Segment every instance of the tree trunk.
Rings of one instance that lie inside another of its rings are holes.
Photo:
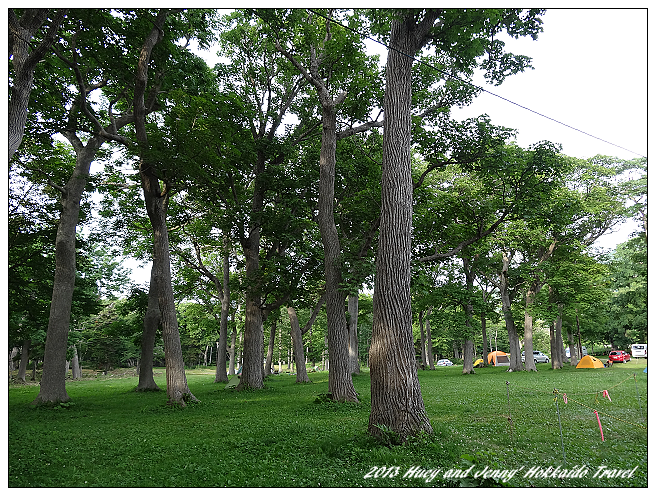
[[[341,247],[334,219],[334,185],[336,158],[336,112],[331,98],[327,103],[327,97],[322,99],[322,138],[320,156],[320,177],[318,207],[318,222],[324,249],[324,259],[326,291],[328,353],[331,364],[329,370],[329,390],[334,401],[343,401],[358,402],[357,395],[352,382],[348,347],[349,341],[349,333],[345,313],[346,294],[340,287],[342,282]]]
[[[72,376],[73,380],[76,380],[81,379],[82,376],[79,362],[79,358],[77,350],[77,346],[73,345],[73,352],[74,352],[72,360]]]
[[[233,327],[231,339],[231,344],[229,352],[229,366],[228,375],[235,375],[235,362],[236,340],[237,331],[236,326],[236,322],[234,319],[234,313],[233,316]]]
[[[105,139],[97,136],[90,138],[87,145],[83,146],[72,133],[64,132],[65,137],[72,143],[76,152],[76,165],[71,177],[63,189],[60,218],[56,237],[55,260],[56,265],[48,326],[47,330],[40,390],[33,404],[68,402],[70,398],[66,391],[64,366],[66,359],[68,333],[70,324],[71,309],[76,271],[76,255],[75,244],[76,228],[79,218],[80,203],[88,180],[90,165]]]
[[[159,386],[155,383],[153,374],[154,346],[156,338],[157,329],[159,328],[161,317],[159,307],[157,286],[155,276],[155,262],[152,264],[147,309],[144,317],[140,359],[139,364],[139,379],[136,391],[160,391]]]
[[[474,374],[473,365],[474,349],[472,324],[473,316],[473,305],[472,301],[473,295],[474,273],[470,265],[470,261],[467,257],[463,256],[463,270],[466,277],[467,299],[464,306],[465,314],[465,331],[467,339],[465,341],[463,357],[463,374]]]
[[[558,308],[559,313],[554,327],[556,345],[554,351],[552,351],[552,368],[562,368],[565,360],[565,353],[563,344],[562,333],[562,317],[563,305],[559,303]]]
[[[435,370],[435,366],[434,359],[435,356],[432,349],[433,347],[431,329],[430,316],[432,313],[433,308],[429,307],[425,313],[426,347],[426,353],[428,361],[428,366],[430,370]]]
[[[263,386],[262,368],[263,358],[263,341],[261,303],[260,290],[253,281],[246,290],[245,313],[245,319],[243,339],[242,372],[240,382],[236,389],[240,390],[250,388],[260,390]],[[244,251],[247,280],[255,281],[259,270],[259,227],[251,231],[250,242],[243,246]]]
[[[473,366],[474,348],[474,343],[472,339],[468,339],[464,341],[463,352],[463,374],[474,374]]]
[[[24,383],[26,382],[26,373],[27,367],[29,360],[29,354],[30,340],[26,338],[23,342],[21,350],[21,357],[19,365],[17,380]]]
[[[292,344],[293,345],[294,359],[296,366],[296,383],[306,383],[311,382],[308,377],[305,362],[304,349],[302,336],[300,326],[296,312],[292,306],[288,306],[287,310],[290,321]]]
[[[228,382],[228,376],[226,370],[227,340],[228,328],[228,320],[230,308],[230,291],[229,282],[230,270],[229,263],[230,265],[227,236],[224,240],[223,269],[223,279],[221,295],[221,306],[220,329],[217,353],[217,360],[215,378],[214,382]],[[233,364],[233,374],[234,372],[234,362]]]
[[[275,318],[271,324],[270,332],[269,341],[264,372],[265,377],[272,373],[272,368],[273,356],[275,341],[277,322],[277,318]]]
[[[482,339],[483,353],[482,357],[484,365],[487,366],[488,364],[487,358],[488,352],[487,334],[486,329],[486,311],[482,309],[480,319],[481,319]]]
[[[236,389],[240,390],[250,388],[260,390],[263,386],[263,352],[262,303],[261,289],[259,283],[261,228],[259,224],[259,219],[264,208],[264,192],[266,187],[264,175],[266,163],[266,158],[263,150],[259,150],[254,168],[254,188],[251,209],[251,219],[252,224],[249,228],[248,236],[240,239],[244,256],[246,281],[250,281],[245,292],[245,317],[243,338],[242,371],[240,382]]]
[[[424,314],[423,310],[419,312],[420,339],[420,343],[421,361],[422,368],[427,367],[426,341],[424,329]]]
[[[168,233],[166,222],[168,195],[160,191],[158,179],[151,174],[152,166],[142,161],[141,166],[142,184],[147,210],[153,230],[153,236],[154,256],[152,269],[157,289],[158,302],[161,315],[162,334],[164,343],[167,389],[167,395],[169,403],[176,403],[184,406],[187,401],[198,401],[188,388],[181,345],[170,271],[170,257]]]
[[[539,289],[538,283],[533,282],[527,291],[525,300],[526,304],[524,315],[524,342],[525,364],[525,369],[528,371],[537,371],[534,359],[533,358],[533,317],[532,315],[533,307],[536,295]]]
[[[371,408],[368,430],[374,437],[383,438],[393,431],[396,441],[404,443],[410,437],[422,432],[433,433],[426,413],[417,374],[412,332],[412,316],[410,292],[410,270],[413,186],[411,172],[411,99],[412,60],[407,55],[413,55],[425,44],[427,35],[437,17],[433,11],[428,11],[420,25],[414,24],[411,17],[403,20],[395,19],[391,21],[390,45],[396,49],[388,52],[386,71],[386,87],[384,99],[385,119],[382,162],[381,195],[381,212],[379,246],[376,261],[375,287],[373,301],[373,320],[370,352]]]
[[[359,300],[359,294],[348,295],[348,311],[349,319],[348,323],[349,329],[349,354],[351,366],[351,374],[360,374],[360,368],[357,330],[358,324]]]
[[[509,344],[510,364],[509,371],[519,371],[523,370],[523,365],[521,361],[521,352],[519,344],[519,340],[511,310],[511,298],[508,280],[508,276],[509,264],[513,254],[502,253],[503,263],[503,267],[500,276],[500,291],[502,303],[502,310],[509,340]]]
[[[30,52],[30,47],[32,39],[51,13],[51,9],[26,9],[20,20],[16,18],[11,8],[9,12],[10,51],[13,70],[12,78],[11,95],[8,107],[8,125],[9,161],[17,150],[22,142],[28,111],[28,106],[33,83],[33,77],[36,66],[46,54],[50,48],[65,17],[68,9],[59,9],[53,17],[48,29],[39,45]]]

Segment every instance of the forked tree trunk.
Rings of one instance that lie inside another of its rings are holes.
[[[412,330],[412,317],[410,291],[410,270],[413,186],[411,172],[411,99],[412,60],[407,55],[414,55],[427,41],[427,36],[438,15],[429,10],[420,25],[415,24],[412,18],[391,20],[390,45],[396,49],[389,50],[386,69],[386,87],[384,99],[385,121],[383,144],[381,191],[381,213],[379,245],[376,261],[375,290],[373,300],[373,321],[370,351],[371,407],[368,430],[374,437],[383,438],[389,430],[393,432],[397,442],[404,442],[410,437],[422,432],[433,433],[426,413],[416,370]]]
[[[133,107],[136,139],[139,146],[141,182],[147,211],[153,231],[154,256],[152,269],[157,287],[159,308],[160,309],[166,368],[167,394],[169,403],[185,405],[187,401],[198,401],[188,388],[185,372],[173,291],[171,282],[169,237],[166,220],[169,194],[169,185],[165,184],[165,191],[160,187],[160,179],[156,174],[157,164],[149,158],[148,138],[145,125],[146,109],[144,97],[148,78],[148,68],[153,47],[164,37],[163,26],[167,16],[167,11],[160,11],[156,19],[152,21],[154,26],[145,41],[141,51],[135,74],[135,88],[133,102]]]
[[[158,179],[151,174],[152,165],[142,162],[141,166],[142,184],[147,210],[153,230],[154,257],[152,270],[157,290],[158,303],[161,314],[162,336],[163,336],[166,371],[167,395],[169,403],[176,403],[184,406],[188,401],[198,401],[188,388],[185,372],[173,291],[171,279],[168,231],[166,223],[166,218],[168,195],[160,190]]]
[[[158,294],[155,276],[155,263],[152,264],[147,308],[144,317],[140,359],[139,364],[139,379],[136,391],[160,391],[159,386],[155,383],[153,374],[154,346],[156,338],[156,334],[160,324],[161,314],[159,309]]]
[[[294,360],[296,365],[296,383],[306,383],[311,382],[307,374],[304,351],[303,340],[299,322],[295,309],[291,306],[287,306],[287,310],[290,321],[292,343],[294,356]]]
[[[246,289],[245,318],[243,338],[242,370],[240,382],[236,389],[240,390],[247,389],[261,389],[263,385],[263,342],[261,302],[260,289],[252,285]],[[255,228],[251,233],[250,239],[252,243],[243,244],[247,279],[254,282],[259,270],[259,228]]]

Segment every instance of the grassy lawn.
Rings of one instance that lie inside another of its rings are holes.
[[[368,372],[353,378],[362,401],[359,405],[326,403],[319,400],[328,387],[328,372],[310,373],[311,384],[296,385],[292,376],[284,375],[267,378],[264,390],[237,393],[213,382],[214,369],[197,369],[186,372],[191,390],[201,402],[183,409],[166,406],[166,393],[135,393],[137,377],[101,377],[67,383],[67,390],[72,402],[53,409],[29,406],[38,393],[38,385],[8,386],[8,487],[136,487],[143,486],[332,487],[443,486],[496,485],[503,481],[482,470],[517,471],[507,482],[509,486],[562,487],[646,487],[647,481],[647,387],[646,360],[635,360],[606,369],[552,371],[547,364],[538,364],[538,373],[506,373],[504,368],[477,369],[475,375],[463,376],[459,366],[419,372],[425,404],[436,435],[419,439],[404,446],[381,446],[366,434],[370,403]],[[566,478],[524,477],[532,467],[550,468],[588,469],[587,476]],[[599,466],[612,470],[635,470],[630,478],[594,478]],[[553,388],[568,395],[568,403],[558,400],[566,462],[564,458]],[[426,477],[403,477],[413,467],[424,468]],[[164,370],[156,370],[156,382],[165,390]],[[598,410],[604,433],[603,443],[594,410]],[[378,477],[364,478],[375,467],[379,467]],[[431,481],[428,471],[440,469]],[[612,402],[601,396],[608,389]]]

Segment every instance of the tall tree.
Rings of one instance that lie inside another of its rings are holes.
[[[46,55],[57,38],[58,31],[69,9],[42,9],[25,9],[18,18],[14,9],[8,9],[9,43],[9,55],[11,59],[11,95],[9,103],[8,129],[9,135],[9,161],[21,144],[27,119],[27,111],[33,84],[34,72],[37,65]],[[41,30],[45,31],[39,40],[37,35]]]

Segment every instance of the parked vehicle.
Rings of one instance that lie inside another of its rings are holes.
[[[609,353],[609,355],[608,360],[612,362],[619,362],[626,363],[626,362],[631,360],[631,358],[630,354],[622,350],[614,350]]]
[[[453,366],[453,364],[450,360],[446,359],[440,359],[436,364],[436,366]]]
[[[534,362],[537,363],[549,363],[549,358],[547,355],[540,351],[534,350],[533,353]],[[522,363],[525,363],[525,353],[526,352],[522,351],[521,358]]]
[[[637,358],[642,357],[647,358],[647,344],[632,344],[631,350],[631,354],[633,358]]]
[[[582,354],[583,356],[588,355],[587,350],[585,346],[582,346]],[[566,356],[568,358],[570,358],[570,349],[568,346],[565,350]]]

